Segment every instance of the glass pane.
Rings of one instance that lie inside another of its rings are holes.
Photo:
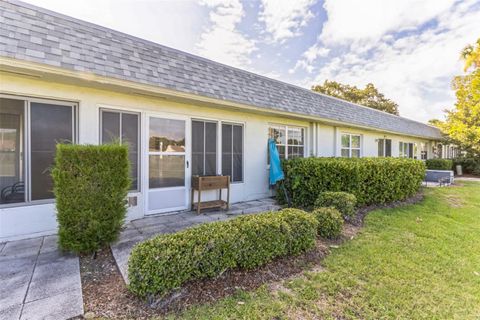
[[[204,141],[204,122],[198,121],[192,121],[192,175],[204,175],[204,146],[205,148]]]
[[[291,145],[303,145],[303,132],[304,130],[300,128],[289,128],[288,133],[288,144]]]
[[[285,130],[284,128],[272,127],[270,128],[269,129],[269,137],[274,139],[276,143],[276,144],[280,144],[284,145],[286,143],[285,136]]]
[[[383,157],[385,156],[384,151],[384,141],[386,140],[382,139],[378,139],[378,155],[379,157]]]
[[[149,155],[149,187],[152,188],[177,187],[185,186],[185,157],[182,155]]]
[[[111,143],[120,140],[120,113],[116,112],[102,111],[101,115],[102,117],[102,144]]]
[[[235,154],[233,157],[233,173],[232,178],[231,178],[233,182],[239,182],[243,180],[243,171],[242,166],[243,168],[242,161],[243,161],[242,156],[241,154]]]
[[[132,184],[131,189],[133,190],[138,189],[138,169],[139,139],[138,134],[139,130],[139,116],[136,114],[122,113],[122,143],[127,144],[129,148],[129,159],[131,163],[131,174]]]
[[[360,150],[356,149],[353,149],[351,150],[352,154],[352,158],[359,158],[360,156]]]
[[[72,107],[39,103],[31,103],[31,196],[32,200],[49,199],[54,197],[52,192],[53,184],[50,174],[50,170],[54,160],[56,143],[62,143],[72,142],[73,138],[72,133]]]
[[[150,118],[149,137],[149,151],[156,152],[162,151],[167,152],[185,152],[185,121],[159,118],[154,118]]]
[[[392,143],[391,139],[386,139],[385,142],[386,147],[385,148],[385,156],[387,157],[391,157],[392,151]]]
[[[346,134],[342,134],[341,141],[342,145],[340,145],[344,148],[346,148],[350,147],[350,135]]]
[[[346,158],[350,157],[349,149],[342,149],[341,152],[341,157],[348,157]]]
[[[205,168],[204,175],[208,176],[213,175],[217,175],[216,168],[216,164],[217,158],[216,153],[207,153],[205,156]]]
[[[243,126],[233,126],[233,153],[239,154],[243,153]]]
[[[352,135],[351,138],[351,147],[354,148],[360,148],[360,136],[356,135]]]
[[[222,175],[227,175],[232,176],[232,134],[233,126],[228,124],[222,124]]]
[[[25,197],[24,164],[22,160],[23,151],[23,145],[24,101],[20,100],[6,99],[0,98],[0,204],[10,203],[25,202]]]
[[[285,146],[278,146],[277,144],[277,149],[279,153],[280,159],[285,159]]]
[[[217,173],[216,169],[217,155],[216,151],[217,147],[217,123],[207,122],[205,124],[205,164],[204,175],[216,175]]]

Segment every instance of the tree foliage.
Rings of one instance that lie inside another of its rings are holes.
[[[452,86],[456,93],[456,100],[455,107],[451,110],[446,110],[446,121],[439,125],[454,143],[458,145],[469,154],[475,156],[480,156],[480,38],[474,46],[468,46],[462,51],[461,56],[465,63],[465,70],[470,71],[465,75],[455,77],[452,82]]]
[[[364,89],[358,88],[354,86],[344,84],[334,81],[325,80],[325,82],[321,85],[316,85],[311,88],[313,91],[318,92],[335,97],[355,103],[368,107],[390,113],[395,115],[399,115],[398,108],[398,104],[387,98],[381,93],[378,90],[372,83],[367,84]]]

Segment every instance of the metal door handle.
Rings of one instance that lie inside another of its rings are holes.
[[[186,163],[186,167],[189,168],[189,161],[187,159]]]

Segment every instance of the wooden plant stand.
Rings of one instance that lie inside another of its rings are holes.
[[[228,210],[229,206],[230,190],[230,176],[193,176],[192,179],[191,202],[192,206],[190,210],[195,211],[195,209],[199,215],[202,209],[221,208]],[[211,201],[201,201],[201,196],[202,192],[209,190],[219,190],[219,199]],[[222,200],[222,190],[227,188],[227,200]],[[196,203],[194,203],[194,194],[197,190],[198,197]]]

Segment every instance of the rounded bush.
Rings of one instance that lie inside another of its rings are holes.
[[[340,212],[334,208],[316,208],[312,213],[315,217],[318,223],[317,232],[320,237],[325,238],[331,239],[336,238],[341,234],[343,225],[343,219]]]
[[[317,198],[314,205],[315,208],[328,207],[332,207],[338,210],[342,214],[343,218],[347,220],[355,216],[355,212],[356,198],[353,194],[345,192],[335,192],[327,191],[325,192],[321,192]]]
[[[311,248],[315,245],[318,222],[312,214],[296,209],[287,209],[277,212],[270,212],[244,216],[229,220],[204,224],[186,229],[177,233],[160,235],[135,246],[130,256],[128,269],[129,289],[134,293],[142,297],[156,296],[161,297],[189,281],[214,277],[230,269],[238,268],[249,269],[263,265],[278,257],[298,254]]]
[[[62,249],[77,252],[93,252],[117,239],[126,215],[126,203],[125,199],[130,185],[129,171],[128,148],[124,145],[76,145],[58,144],[56,150],[55,165],[52,172],[56,202],[59,240],[59,244]]]

